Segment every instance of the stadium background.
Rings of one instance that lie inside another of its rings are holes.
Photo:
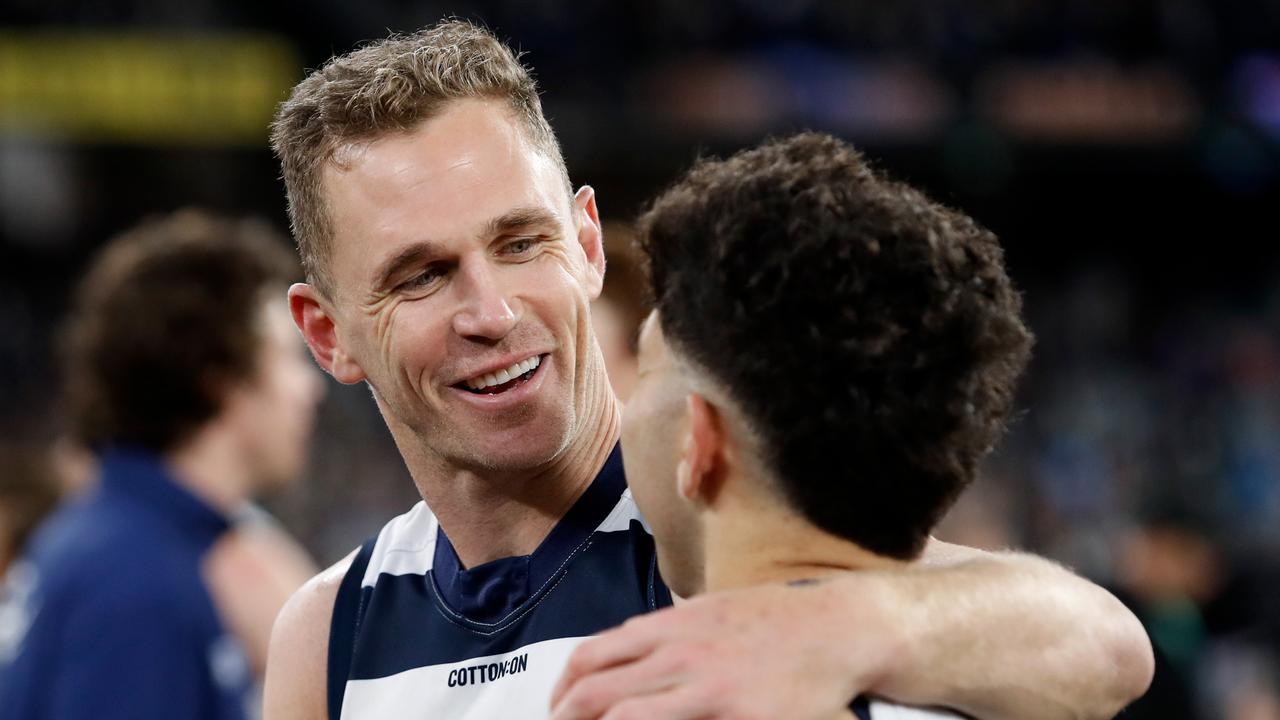
[[[59,432],[53,340],[70,288],[97,246],[144,215],[190,205],[265,218],[285,229],[283,190],[264,135],[273,107],[307,68],[389,30],[410,31],[450,13],[484,22],[525,53],[543,85],[545,108],[561,138],[574,182],[594,185],[617,247],[640,204],[700,153],[724,154],[769,134],[804,128],[825,129],[855,140],[888,171],[971,213],[1001,236],[1039,341],[1016,421],[977,485],[946,522],[942,537],[989,547],[1021,546],[1065,562],[1134,602],[1168,663],[1163,697],[1200,708],[1198,718],[1280,718],[1280,262],[1280,3],[1273,0],[1006,0],[994,2],[822,0],[471,2],[88,2],[5,0],[0,12],[0,430],[9,441],[52,442]],[[330,385],[305,482],[267,503],[326,565],[417,497],[365,388]]]

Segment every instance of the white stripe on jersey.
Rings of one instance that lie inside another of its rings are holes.
[[[400,720],[405,717],[444,718],[451,720],[485,720],[496,718],[507,720],[544,720],[548,717],[551,692],[573,650],[586,638],[576,637],[537,642],[505,654],[467,659],[460,662],[414,668],[388,677],[368,680],[347,680],[341,720]]]
[[[380,574],[398,575],[424,575],[432,569],[438,528],[438,522],[424,501],[418,501],[412,509],[388,522],[380,532],[362,580],[362,587],[374,587]],[[628,488],[623,493],[611,512],[597,528],[596,532],[628,531],[631,520],[640,520],[646,532],[652,533],[648,525],[641,516]]]
[[[596,529],[596,532],[612,532],[629,530],[631,520],[638,520],[646,532],[652,535],[650,527],[641,515],[629,487],[623,493],[612,511]]]
[[[912,707],[892,704],[873,699],[869,704],[870,720],[936,720],[961,717],[957,715],[943,711]]]
[[[414,574],[423,575],[431,569],[433,563],[438,524],[434,515],[427,507],[425,502],[419,501],[412,509],[388,522],[380,531],[362,581],[362,588],[374,587],[379,574],[401,575]]]

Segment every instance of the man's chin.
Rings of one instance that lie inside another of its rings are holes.
[[[544,425],[540,427],[530,424],[525,426],[474,434],[470,439],[458,438],[460,446],[455,454],[455,464],[475,472],[502,473],[515,473],[534,470],[549,464],[562,454],[569,444],[570,434],[565,428],[557,432]]]

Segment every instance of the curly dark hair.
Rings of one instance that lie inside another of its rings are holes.
[[[1002,433],[1020,374],[1028,360],[1032,338],[1021,317],[1021,298],[1006,275],[998,239],[965,215],[932,202],[919,191],[876,173],[853,146],[828,135],[808,133],[772,141],[724,160],[702,160],[641,217],[639,243],[647,258],[650,287],[664,333],[674,351],[727,390],[762,440],[765,458],[788,500],[815,525],[879,554],[907,560],[918,556],[936,522],[975,475],[977,465]]]
[[[219,218],[189,210],[148,220],[110,242],[81,282],[75,307],[64,328],[67,406],[73,434],[90,449],[122,444],[164,453],[177,447],[219,412],[229,385],[256,377],[259,350],[262,344],[261,308],[270,291],[282,293],[301,273],[285,239],[260,222]]]

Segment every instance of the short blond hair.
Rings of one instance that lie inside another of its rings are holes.
[[[451,19],[407,36],[393,36],[332,59],[301,81],[278,110],[271,128],[271,144],[282,165],[291,226],[307,279],[322,292],[330,295],[334,285],[325,265],[333,243],[333,227],[323,193],[322,180],[326,163],[341,161],[335,154],[343,147],[396,132],[405,132],[440,113],[449,102],[467,98],[505,99],[536,148],[559,165],[568,188],[568,176],[557,138],[543,114],[535,80],[516,54],[487,30],[465,21]]]

